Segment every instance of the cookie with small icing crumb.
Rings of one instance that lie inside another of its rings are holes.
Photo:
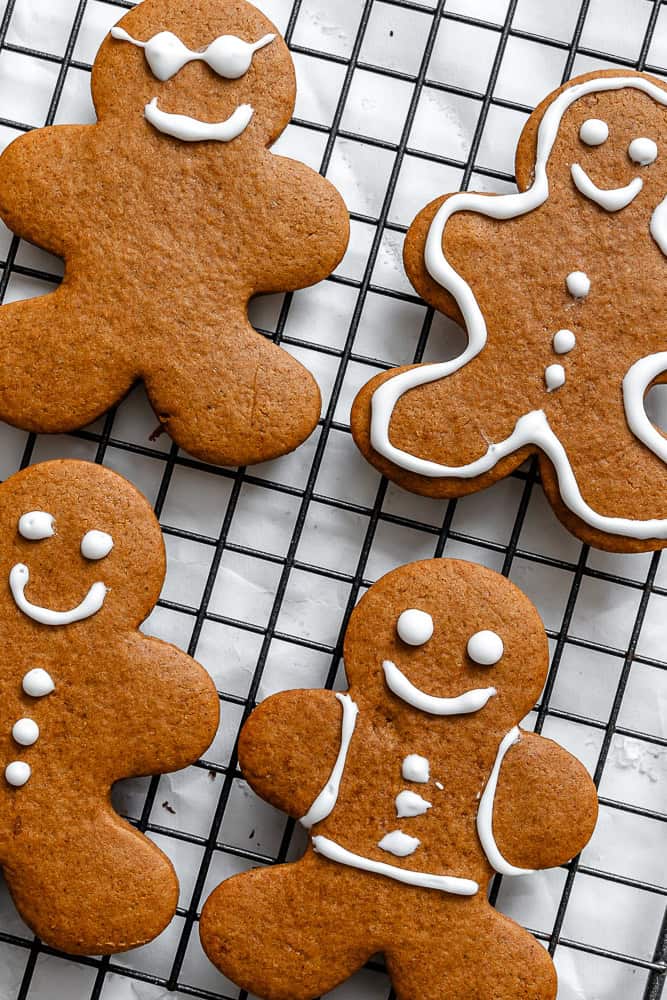
[[[156,603],[165,576],[165,551],[159,526],[148,503],[132,485],[111,470],[85,462],[65,460],[32,466],[0,485],[0,565],[4,578],[0,609],[0,859],[9,890],[23,919],[46,944],[76,954],[110,954],[143,944],[157,936],[175,915],[179,886],[171,863],[155,844],[116,813],[109,798],[112,785],[121,778],[178,771],[201,757],[216,733],[219,710],[216,688],[203,668],[176,647],[140,633],[139,627]]]
[[[267,1000],[312,1000],[334,989],[376,953],[383,952],[398,1000],[555,1000],[557,985],[552,958],[529,933],[490,906],[486,893],[494,871],[512,878],[566,862],[584,848],[598,816],[596,790],[583,766],[555,743],[518,727],[542,691],[548,667],[547,639],[536,609],[515,586],[494,572],[471,563],[440,559],[414,563],[386,575],[367,592],[352,614],[343,647],[349,691],[294,691],[269,697],[250,717],[240,735],[239,761],[246,780],[261,797],[299,821],[310,836],[306,853],[298,862],[249,871],[223,882],[205,903],[200,924],[202,944],[214,964],[241,988]]]
[[[271,153],[270,148],[291,120],[297,89],[290,51],[272,23],[246,0],[145,0],[127,13],[104,41],[93,66],[92,93],[99,121],[94,125],[58,126],[34,130],[12,142],[0,159],[0,217],[15,233],[65,259],[65,280],[54,293],[0,308],[0,419],[35,432],[64,432],[89,424],[120,400],[136,381],[143,381],[156,416],[178,445],[202,460],[225,465],[255,464],[288,453],[304,441],[316,426],[322,406],[316,380],[296,359],[249,323],[248,302],[256,294],[285,292],[306,287],[328,277],[343,256],[350,232],[346,207],[333,185],[303,163]]]
[[[409,490],[433,497],[460,497],[490,486],[537,453],[544,490],[559,520],[583,541],[611,551],[639,552],[667,545],[667,438],[646,412],[645,396],[655,383],[664,382],[667,365],[663,327],[667,240],[667,89],[664,81],[624,69],[579,76],[549,96],[528,119],[517,148],[516,173],[519,193],[496,196],[463,192],[438,198],[417,215],[405,242],[405,265],[412,283],[427,302],[466,328],[468,347],[453,360],[405,367],[378,375],[363,388],[353,405],[352,430],[360,450],[382,473]]]

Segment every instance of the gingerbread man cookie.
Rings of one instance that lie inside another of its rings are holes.
[[[48,944],[72,953],[110,954],[145,943],[163,930],[175,912],[179,887],[171,863],[153,843],[114,812],[109,789],[120,778],[174,771],[194,762],[211,743],[218,723],[218,697],[210,677],[194,660],[173,646],[142,634],[138,629],[157,601],[165,573],[164,546],[158,524],[148,503],[129,483],[110,470],[86,462],[56,461],[30,467],[0,485],[0,569],[5,581],[0,597],[1,646],[0,693],[0,860],[13,899],[26,922]]]
[[[95,126],[60,126],[33,131],[12,143],[0,159],[0,216],[17,234],[65,258],[65,280],[53,294],[0,308],[0,418],[30,431],[59,432],[82,427],[120,400],[136,380],[142,380],[159,419],[180,446],[203,460],[232,465],[260,462],[291,451],[310,434],[320,416],[320,394],[314,379],[293,357],[251,327],[246,310],[254,294],[287,291],[308,286],[328,276],[343,256],[350,225],[344,203],[332,185],[303,164],[268,151],[289,122],[295,99],[295,77],[290,52],[272,24],[251,4],[240,0],[146,0],[126,15],[102,45],[93,68],[92,89],[99,120]]]
[[[517,727],[540,694],[547,673],[548,653],[544,629],[533,605],[508,580],[480,566],[448,559],[413,563],[390,573],[372,587],[352,613],[344,647],[349,692],[295,691],[271,697],[252,714],[240,736],[239,759],[246,778],[259,795],[299,820],[310,834],[310,846],[300,862],[246,872],[223,883],[206,902],[201,919],[201,937],[208,955],[224,974],[249,992],[271,1000],[311,1000],[341,983],[376,952],[384,953],[398,1000],[518,1000],[554,1000],[557,978],[549,955],[527,932],[489,906],[486,889],[494,871],[511,876],[562,863],[578,853],[590,837],[598,813],[595,789],[583,766],[554,743]]]
[[[646,416],[645,395],[653,383],[664,380],[667,367],[663,322],[667,240],[667,87],[648,75],[616,70],[580,76],[549,96],[527,120],[516,155],[517,194],[495,196],[463,192],[435,200],[413,222],[405,246],[406,269],[417,290],[429,303],[466,327],[469,345],[459,357],[443,363],[407,367],[378,375],[359,393],[353,409],[353,434],[364,455],[387,476],[412,491],[436,497],[457,497],[488,487],[537,452],[545,491],[559,519],[582,540],[613,551],[643,551],[667,545],[667,438]]]

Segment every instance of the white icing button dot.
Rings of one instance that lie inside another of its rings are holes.
[[[584,272],[578,271],[569,273],[566,279],[567,288],[571,295],[576,298],[585,298],[590,292],[591,283],[588,277]]]
[[[548,392],[551,392],[561,387],[565,384],[566,378],[565,371],[562,365],[558,364],[551,364],[545,370],[545,381]]]
[[[84,535],[81,542],[81,553],[86,559],[93,560],[98,560],[106,557],[111,551],[114,544],[112,536],[105,532],[97,530],[91,530]]]
[[[576,338],[574,333],[567,329],[562,329],[557,331],[553,338],[553,348],[556,354],[565,354],[570,352],[576,345]]]
[[[491,666],[497,663],[503,655],[504,651],[504,645],[502,639],[496,632],[489,630],[482,630],[472,635],[469,640],[467,646],[467,651],[470,659],[482,666]]]
[[[581,126],[579,134],[581,141],[590,146],[595,146],[600,145],[608,139],[609,133],[609,129],[607,123],[599,119],[587,119]]]
[[[55,520],[51,514],[41,511],[34,511],[23,514],[18,521],[18,530],[20,535],[24,538],[31,541],[36,541],[51,537],[55,534]]]
[[[642,166],[646,166],[652,163],[657,159],[658,153],[658,148],[655,142],[648,138],[642,137],[638,137],[629,144],[628,153],[631,159],[634,162]]]
[[[433,634],[434,628],[432,617],[426,612],[416,609],[408,609],[401,613],[397,622],[397,632],[402,641],[409,645],[416,646],[421,645],[429,641]]]
[[[407,790],[403,790],[395,799],[396,810],[398,818],[413,818],[425,814],[428,810],[432,808],[432,804],[413,791]]]
[[[430,775],[430,767],[428,759],[416,754],[406,756],[402,765],[402,775],[405,780],[420,783],[428,783]]]
[[[399,830],[395,830],[385,836],[377,845],[380,849],[399,857],[407,857],[413,854],[420,845],[421,841],[417,838],[409,836]]]
[[[39,737],[39,727],[34,720],[27,718],[22,718],[15,723],[12,729],[12,735],[15,742],[22,746],[30,746],[34,744]]]
[[[31,768],[27,763],[20,761],[13,761],[5,768],[5,777],[8,784],[15,787],[20,787],[26,784],[31,776]]]
[[[26,673],[23,679],[22,684],[23,689],[26,694],[32,697],[43,697],[53,692],[56,687],[49,673],[45,670],[41,668],[34,668]]]

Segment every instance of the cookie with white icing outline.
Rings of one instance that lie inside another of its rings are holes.
[[[555,1000],[557,978],[549,955],[526,931],[488,905],[487,888],[495,870],[511,876],[564,863],[581,850],[592,833],[598,812],[595,788],[583,766],[555,743],[517,727],[541,693],[548,667],[547,639],[536,609],[515,586],[496,573],[472,563],[441,559],[414,563],[390,573],[369,589],[351,616],[343,650],[350,691],[294,691],[269,697],[250,717],[239,738],[239,760],[246,780],[261,797],[303,823],[311,840],[301,861],[239,874],[218,887],[204,906],[200,927],[204,949],[222,972],[245,990],[269,1000],[310,1000],[328,992],[360,968],[373,954],[383,951],[398,1000],[518,1000]]]
[[[645,551],[667,545],[667,439],[645,414],[645,394],[655,382],[664,381],[667,362],[663,324],[667,242],[667,91],[664,82],[644,74],[615,70],[580,76],[549,96],[528,119],[515,155],[519,193],[497,196],[464,192],[437,199],[423,210],[408,231],[404,260],[411,282],[427,302],[464,326],[469,338],[465,351],[450,362],[403,367],[377,376],[362,389],[353,406],[352,429],[360,450],[382,473],[409,490],[434,497],[459,497],[492,485],[537,452],[545,492],[559,519],[581,540],[612,551]]]
[[[350,232],[347,211],[335,187],[304,164],[269,152],[290,120],[296,93],[294,67],[286,43],[260,11],[244,0],[146,0],[128,13],[102,44],[93,68],[92,89],[99,120],[95,126],[59,126],[35,130],[11,143],[0,159],[0,216],[15,233],[65,258],[65,280],[54,293],[0,308],[0,419],[37,432],[64,432],[88,424],[120,400],[135,382],[142,379],[159,420],[179,445],[203,460],[228,465],[262,462],[293,450],[312,432],[320,415],[320,392],[311,374],[286,351],[253,329],[246,314],[249,300],[258,293],[286,292],[313,284],[328,276],[344,254]]]
[[[66,460],[31,466],[0,485],[0,570],[4,578],[0,601],[0,861],[12,896],[24,920],[48,944],[72,953],[107,954],[138,946],[156,937],[174,916],[179,886],[171,863],[156,845],[116,813],[110,802],[110,787],[121,778],[170,772],[191,764],[206,750],[216,731],[219,710],[216,689],[204,669],[174,646],[142,634],[138,628],[155,606],[165,575],[165,550],[159,526],[147,501],[122,476],[91,463]]]

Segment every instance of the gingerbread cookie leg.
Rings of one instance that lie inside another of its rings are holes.
[[[104,309],[91,309],[89,298],[79,292],[77,286],[66,281],[58,290],[48,295],[3,306],[0,310],[0,356],[4,359],[0,384],[0,419],[37,432],[64,432],[89,424],[126,394],[136,376],[122,352],[122,345],[109,336],[109,329],[103,318]]]
[[[381,472],[414,492],[436,496],[460,496],[488,486],[517,468],[526,458],[530,450],[519,446],[507,449],[502,456],[494,454],[494,447],[510,440],[521,412],[530,411],[530,400],[525,392],[524,411],[515,396],[522,393],[520,385],[507,394],[502,388],[504,374],[476,359],[445,378],[409,388],[413,372],[421,377],[425,366],[411,366],[378,375],[363,388],[355,400],[352,411],[352,431],[359,449]],[[430,462],[440,470],[431,477],[423,473]],[[470,398],[478,401],[478,409],[471,415]],[[451,468],[446,478],[441,472],[444,465]]]
[[[351,932],[349,916],[355,895],[355,878],[344,868],[324,863],[310,852],[299,864],[266,869],[257,869],[225,881],[209,898],[202,913],[200,930],[205,950],[215,965],[242,987],[266,1000],[309,1000],[328,992],[359,969],[378,948],[369,929],[361,926]],[[364,907],[359,906],[358,916],[363,919]]]
[[[475,902],[442,900],[439,906],[421,907],[421,912],[399,929],[395,945],[386,951],[386,960],[398,1000],[469,1000],[473,997],[496,1000],[555,1000],[557,993],[557,976],[549,955],[529,933],[490,907],[484,898]]]
[[[203,460],[226,465],[244,465],[268,460],[293,450],[309,436],[319,419],[321,403],[319,390],[313,377],[289,354],[255,332],[248,320],[244,309],[230,305],[219,328],[214,332],[206,329],[210,317],[197,317],[186,320],[192,335],[188,348],[175,358],[172,354],[152,359],[151,368],[144,373],[147,390],[153,406],[170,434],[180,446]]]
[[[20,912],[28,915],[30,924],[37,934],[73,954],[104,954],[126,950],[143,944],[157,936],[171,920],[177,903],[178,883],[170,862],[154,844],[114,814],[110,808],[81,815],[82,805],[74,794],[71,800],[61,794],[55,796],[50,816],[40,814],[39,828],[20,823],[14,833],[12,860],[5,866],[5,875],[14,901]]]

